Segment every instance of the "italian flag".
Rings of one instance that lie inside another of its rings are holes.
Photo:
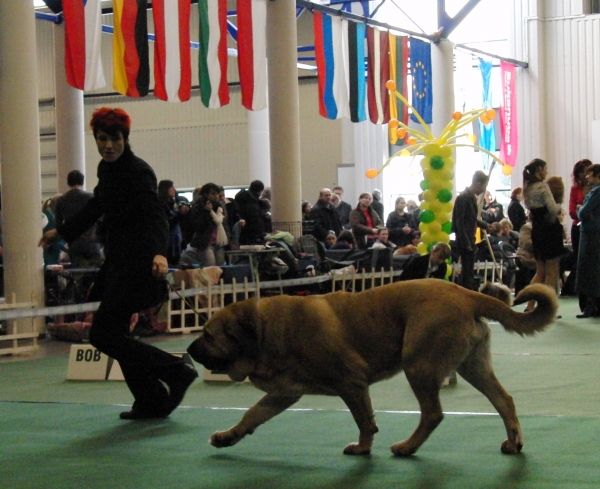
[[[267,68],[266,45],[266,30],[267,0],[245,0],[237,3],[238,33],[238,62],[242,99],[242,104],[247,110],[258,111],[267,107]]]
[[[200,24],[199,53],[199,73],[201,100],[205,107],[212,108],[218,108],[228,104],[230,99],[227,77],[227,69],[228,65],[227,52],[227,0],[198,0]],[[242,4],[249,0],[243,0]]]
[[[104,87],[106,83],[103,70],[101,56],[101,0],[63,0],[63,12],[65,23],[65,65],[67,81],[70,85],[81,90],[92,90]]]
[[[183,102],[189,100],[191,93],[191,66],[190,43],[190,20],[191,8],[189,0],[153,0],[152,4],[155,28],[154,71],[155,82],[154,95],[159,99],[171,102]]]

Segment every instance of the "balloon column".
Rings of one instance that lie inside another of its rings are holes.
[[[380,170],[370,169],[365,173],[368,178],[374,178],[397,156],[409,156],[424,155],[421,164],[423,176],[420,186],[423,191],[423,199],[420,206],[420,222],[421,240],[416,250],[422,255],[428,253],[437,242],[449,243],[449,236],[452,226],[451,222],[454,168],[453,148],[461,146],[473,147],[488,154],[496,161],[503,165],[503,173],[508,176],[512,171],[512,167],[506,165],[492,153],[476,145],[474,135],[454,134],[460,129],[472,123],[475,119],[480,118],[485,125],[495,118],[496,112],[492,109],[477,109],[465,113],[455,112],[452,116],[452,120],[444,129],[438,138],[434,137],[429,128],[420,115],[396,89],[396,83],[390,79],[386,84],[387,89],[404,103],[411,108],[424,130],[420,131],[409,127],[396,119],[390,119],[389,124],[392,130],[396,129],[398,138],[402,139],[408,134],[408,149],[404,149],[389,158]],[[469,143],[457,143],[458,138],[467,136]]]

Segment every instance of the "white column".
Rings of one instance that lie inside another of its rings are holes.
[[[64,43],[65,33],[64,23],[53,25],[54,49],[55,96],[55,115],[57,168],[58,188],[60,193],[66,192],[69,188],[67,184],[67,174],[72,170],[78,170],[85,174],[84,112],[83,94],[81,90],[71,87],[67,82],[64,62],[65,54],[65,47]]]
[[[5,283],[6,297],[15,292],[18,301],[35,301],[42,307],[44,298],[42,249],[36,246],[42,234],[41,204],[40,150],[39,135],[35,23],[33,3],[29,1],[0,0],[0,158],[1,164]],[[43,317],[34,322],[35,331],[42,332],[44,326]],[[10,324],[8,330],[12,334],[14,325]],[[24,325],[30,320],[23,320]]]
[[[269,113],[268,108],[260,111],[247,111],[248,117],[249,159],[249,171],[250,181],[256,180],[260,180],[264,183],[265,187],[271,186],[270,152],[269,129]]]
[[[297,66],[297,34],[295,2],[287,0],[268,1],[267,14],[267,44],[269,97],[268,95],[271,163],[271,173],[273,204],[273,222],[301,222],[301,188],[299,118],[299,96]]]

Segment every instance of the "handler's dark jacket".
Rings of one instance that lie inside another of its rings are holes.
[[[94,191],[94,195],[77,214],[57,227],[58,233],[69,242],[82,234],[102,217],[105,233],[105,250],[106,258],[94,287],[93,294],[90,300],[99,300],[105,295],[104,284],[109,273],[113,282],[115,273],[119,275],[120,294],[132,296],[132,301],[140,302],[140,309],[154,292],[155,281],[152,275],[152,260],[155,255],[167,256],[169,226],[157,194],[157,180],[154,172],[148,164],[134,155],[128,145],[118,161],[110,163],[103,160],[99,163],[97,172],[98,183]]]

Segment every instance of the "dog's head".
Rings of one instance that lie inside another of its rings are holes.
[[[214,314],[205,325],[200,336],[188,347],[187,351],[194,360],[200,363],[210,370],[225,371],[234,381],[243,381],[254,369],[258,340],[255,321],[256,301],[252,299],[230,305]]]

